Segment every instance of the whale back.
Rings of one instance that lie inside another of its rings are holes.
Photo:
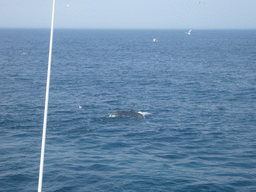
[[[142,119],[146,118],[141,114],[136,112],[136,111],[132,109],[129,111],[116,111],[110,114],[109,117],[129,117]]]

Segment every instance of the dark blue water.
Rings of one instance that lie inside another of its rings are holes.
[[[73,191],[77,192],[100,191],[124,191],[128,192],[149,191],[256,191],[256,30],[193,30],[190,36],[181,30],[55,30],[54,36],[50,95],[43,186],[43,191]],[[0,29],[0,191],[36,191],[38,182],[46,80],[50,30]],[[146,119],[122,118],[110,118],[109,114],[117,110],[131,110],[144,112]],[[157,38],[159,42],[152,42],[152,38]]]

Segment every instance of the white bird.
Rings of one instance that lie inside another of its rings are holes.
[[[72,2],[66,5],[68,8],[71,3],[72,5]]]
[[[155,38],[151,41],[153,42],[157,42],[158,41],[157,38]]]
[[[190,35],[192,30],[190,30],[186,33],[189,35]]]

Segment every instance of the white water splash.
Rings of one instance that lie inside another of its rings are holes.
[[[139,113],[145,117],[147,115],[151,115],[151,113],[145,112],[138,111],[140,112],[137,113]]]

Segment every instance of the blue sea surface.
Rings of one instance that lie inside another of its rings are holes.
[[[70,192],[109,191],[113,192],[168,191],[256,191],[256,30],[193,30],[189,36],[185,30],[67,30],[55,29],[54,34],[49,107],[46,142],[43,183],[43,192]],[[0,192],[19,191],[19,192],[37,191],[42,136],[50,31],[46,29],[0,29],[0,188]],[[108,117],[115,110],[129,110],[131,109],[145,113],[145,119],[140,119],[125,117]],[[155,37],[158,41],[152,42]]]

